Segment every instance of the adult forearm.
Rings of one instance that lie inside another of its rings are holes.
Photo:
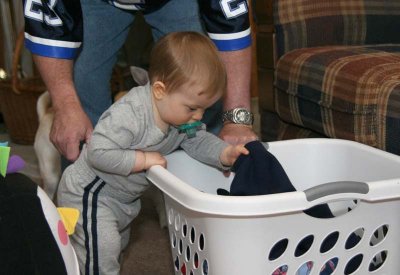
[[[251,96],[250,89],[251,67],[251,46],[242,50],[226,52],[221,52],[221,57],[226,66],[228,79],[227,92],[224,98],[223,105],[224,112],[235,108],[242,107],[251,110]],[[250,126],[241,124],[228,123],[224,123],[219,135],[222,139],[231,144],[244,144],[258,138]]]
[[[34,60],[51,96],[54,113],[54,118],[50,134],[50,139],[61,154],[71,161],[75,161],[80,154],[79,145],[81,141],[89,142],[93,128],[92,124],[86,114],[83,110],[81,105],[73,83],[73,60],[49,58],[35,55]]]
[[[73,81],[73,61],[66,59],[60,59],[45,57],[43,56],[33,55],[34,61],[51,96],[53,107],[56,109],[61,108],[68,103],[79,103],[78,97],[76,93]]]
[[[226,66],[227,73],[228,79],[227,92],[224,98],[223,103],[224,107],[224,111],[238,107],[242,107],[250,109],[251,94],[250,91],[251,65],[251,46],[242,50],[225,52],[220,52],[221,57]]]

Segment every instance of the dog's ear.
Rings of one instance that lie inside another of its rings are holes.
[[[149,78],[148,73],[145,69],[138,67],[134,66],[130,66],[130,71],[132,76],[136,83],[140,86],[142,86],[148,83],[149,82]]]

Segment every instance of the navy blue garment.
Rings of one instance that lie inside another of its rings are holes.
[[[296,191],[283,168],[274,155],[267,151],[260,141],[253,141],[246,144],[245,146],[249,151],[249,155],[240,155],[233,165],[232,170],[236,174],[231,184],[230,190],[230,194],[236,196],[262,195]]]
[[[258,141],[253,141],[246,144],[245,147],[249,150],[249,154],[239,156],[232,167],[232,171],[235,172],[235,176],[231,184],[230,191],[230,195],[237,196],[262,195],[296,191],[282,166],[275,156],[268,151],[266,149],[262,143]],[[334,217],[326,203],[322,205],[318,205],[304,211],[307,214],[319,218],[330,218]],[[222,189],[217,193],[222,194]]]

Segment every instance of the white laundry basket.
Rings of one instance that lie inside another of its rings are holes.
[[[229,190],[232,177],[227,178],[218,170],[193,160],[181,150],[168,156],[168,171],[157,165],[148,171],[148,179],[164,192],[175,274],[246,275],[272,275],[279,268],[290,274],[302,274],[301,269],[307,262],[312,268],[310,274],[319,274],[324,264],[331,260],[337,263],[333,274],[380,274],[395,275],[400,273],[400,157],[355,142],[331,139],[301,139],[297,140],[269,142],[269,151],[274,154],[281,163],[297,191],[293,192],[269,195],[238,197],[216,195],[217,187]],[[326,219],[314,218],[302,212],[314,205],[328,203],[336,217]],[[354,233],[361,238],[358,243],[349,245],[349,240]],[[333,245],[327,248],[323,244],[333,240]],[[299,247],[308,247],[307,251],[300,252]]]

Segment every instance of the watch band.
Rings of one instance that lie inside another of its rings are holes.
[[[252,113],[248,110],[245,108],[235,108],[230,110],[223,112],[222,117],[222,121],[224,122],[228,121],[235,124],[252,125],[253,123],[254,117]]]

